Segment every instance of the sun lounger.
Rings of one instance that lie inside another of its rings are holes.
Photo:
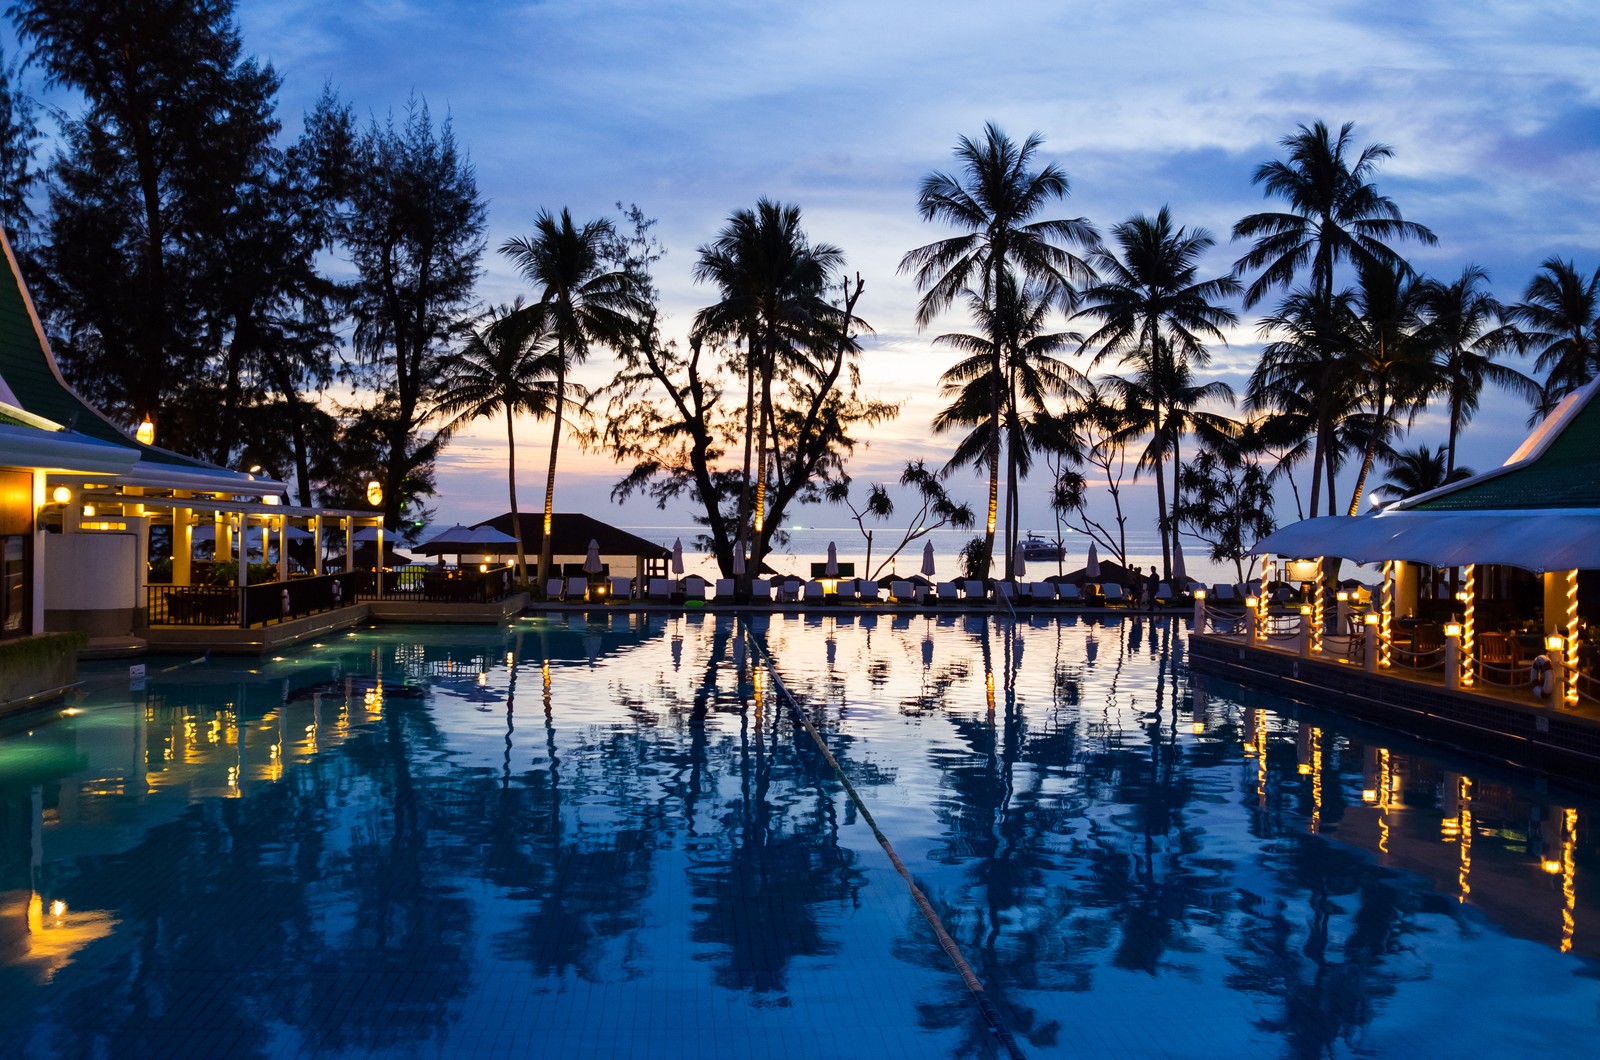
[[[686,599],[705,601],[708,583],[705,579],[697,575],[692,575],[683,579],[683,591]]]
[[[1080,588],[1074,584],[1059,584],[1058,589],[1058,595],[1061,603],[1074,606],[1082,605],[1083,600]]]
[[[826,595],[825,587],[819,579],[806,582],[804,589],[804,602],[809,603],[822,603]]]
[[[558,578],[552,578],[547,581],[546,590],[546,598],[553,601],[560,600],[563,596],[565,588],[565,583],[564,579]]]
[[[770,602],[772,598],[772,586],[770,580],[757,578],[751,581],[751,597],[753,602]]]
[[[1122,586],[1117,583],[1103,583],[1100,587],[1105,606],[1109,607],[1126,605],[1130,600],[1124,592]]]
[[[1171,585],[1162,581],[1159,585],[1154,598],[1154,602],[1155,606],[1160,607],[1170,606],[1176,602]]]
[[[798,602],[802,583],[797,579],[789,578],[780,583],[778,591],[779,602],[788,603]]]
[[[734,601],[736,580],[731,578],[716,579],[714,587],[714,597],[717,602],[724,603],[730,603]]]
[[[846,579],[838,582],[836,592],[837,599],[839,603],[853,602],[857,599],[859,582],[855,579]]]
[[[1043,605],[1052,605],[1056,602],[1057,588],[1055,583],[1047,581],[1035,581],[1028,585],[1028,597],[1031,603],[1036,606]]]
[[[631,577],[613,576],[610,580],[610,597],[614,600],[627,600],[632,598],[633,579]]]
[[[672,584],[670,580],[665,578],[650,578],[648,584],[648,599],[653,602],[668,602],[672,595]]]
[[[860,579],[858,583],[858,595],[861,602],[866,603],[878,603],[881,598],[881,589],[877,582],[867,579]]]
[[[959,599],[959,590],[956,581],[937,582],[936,590],[939,602],[943,604],[953,603]]]
[[[891,582],[890,593],[891,602],[898,605],[913,604],[916,600],[913,583],[906,580],[895,580]]]
[[[997,603],[1014,603],[1017,595],[1015,582],[1001,580],[994,583],[995,598]]]
[[[569,602],[581,602],[587,599],[588,585],[587,576],[567,577],[562,600]]]
[[[963,599],[969,601],[988,602],[987,588],[982,580],[970,579],[962,582]]]

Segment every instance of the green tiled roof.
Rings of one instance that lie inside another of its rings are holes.
[[[1584,406],[1562,427],[1559,434],[1531,463],[1479,481],[1464,483],[1460,488],[1414,505],[1413,511],[1582,509],[1600,510],[1600,395],[1590,395]]]
[[[22,409],[60,424],[69,425],[78,433],[96,440],[138,449],[143,462],[198,469],[209,469],[213,465],[149,446],[143,446],[114,426],[59,381],[50,362],[50,356],[35,331],[23,293],[21,281],[8,260],[5,275],[0,276],[0,375],[12,391]]]

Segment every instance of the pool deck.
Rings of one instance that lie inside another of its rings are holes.
[[[1480,684],[1468,689],[1447,689],[1440,675],[1392,667],[1369,673],[1362,665],[1326,654],[1311,656],[1250,642],[1242,636],[1207,633],[1191,636],[1189,654],[1191,669],[1327,708],[1485,759],[1535,770],[1592,792],[1600,792],[1600,711],[1589,705],[1547,705],[1528,692]]]

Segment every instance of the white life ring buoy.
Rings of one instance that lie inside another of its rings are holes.
[[[291,602],[289,590],[285,589],[281,593],[281,608],[283,617],[288,617],[291,612]]]
[[[336,579],[332,584],[332,592],[333,600],[336,606],[342,603],[342,582]]]
[[[1539,655],[1532,660],[1530,667],[1530,676],[1534,695],[1542,699],[1548,698],[1554,693],[1555,679],[1554,669],[1551,659],[1546,655]]]

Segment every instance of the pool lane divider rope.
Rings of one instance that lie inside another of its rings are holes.
[[[773,657],[764,640],[740,617],[739,622],[771,676],[774,688],[788,706],[792,715],[811,737],[898,873],[904,881],[913,899],[972,996],[983,1018],[996,1038],[1013,1060],[1025,1060],[1025,1056],[981,982],[944,926],[940,917],[903,862],[831,752],[819,731],[784,684]]]

